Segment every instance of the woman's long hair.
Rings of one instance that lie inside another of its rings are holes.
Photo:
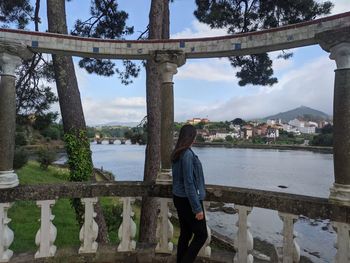
[[[179,159],[180,156],[182,152],[189,148],[194,141],[195,138],[197,133],[195,128],[193,125],[187,124],[183,126],[182,127],[180,131],[178,140],[174,150],[173,149],[172,156],[172,162],[174,162]]]

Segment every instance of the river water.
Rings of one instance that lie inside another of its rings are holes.
[[[248,149],[214,148],[192,148],[202,161],[206,183],[220,185],[260,189],[323,197],[329,197],[329,189],[334,181],[333,174],[333,156],[329,154],[324,154],[305,151]],[[111,145],[105,144],[99,145],[92,143],[91,147],[93,154],[94,167],[105,169],[112,172],[118,181],[131,180],[139,181],[143,179],[143,171],[145,147],[137,145],[123,145],[117,144]],[[301,248],[301,253],[316,262],[332,262],[336,251],[334,245],[336,235],[328,221],[316,221],[300,218],[294,226],[297,233],[297,240]],[[283,225],[276,211],[254,208],[248,219],[250,223],[253,236],[279,246],[283,243],[281,233]],[[209,225],[218,232],[233,239],[237,230],[234,225],[238,216],[217,212],[208,212]],[[288,188],[280,188],[281,184]]]

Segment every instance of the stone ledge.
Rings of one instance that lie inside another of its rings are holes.
[[[297,215],[303,215],[310,218],[316,219],[318,218],[347,223],[350,223],[350,206],[334,204],[327,199],[323,198],[300,195],[286,193],[243,188],[212,185],[206,185],[207,196],[205,201],[212,201],[230,203],[252,207],[259,207]],[[125,181],[123,182],[108,182],[96,183],[82,182],[58,184],[34,185],[19,186],[14,188],[0,190],[0,202],[2,203],[23,200],[47,200],[63,198],[81,198],[105,196],[134,197],[146,196],[157,197],[172,198],[172,185],[151,185],[136,181]]]

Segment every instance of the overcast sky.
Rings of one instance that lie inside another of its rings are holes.
[[[178,73],[174,78],[175,110],[175,121],[184,121],[193,117],[207,117],[211,120],[231,120],[237,117],[249,119],[262,117],[289,110],[303,105],[323,111],[328,114],[332,115],[333,86],[335,63],[328,58],[328,54],[318,46],[311,46],[293,50],[294,56],[288,60],[277,59],[278,51],[270,54],[274,59],[274,70],[279,82],[271,87],[248,86],[240,87],[234,71],[227,59],[210,59],[188,60],[185,65],[178,69]],[[79,58],[74,58],[81,96],[86,120],[88,125],[94,125],[112,122],[139,122],[146,114],[145,85],[145,73],[143,68],[141,75],[131,85],[123,86],[117,76],[103,77],[88,73],[77,66]],[[225,29],[213,30],[206,25],[198,22],[193,13],[195,6],[194,0],[177,0],[170,6],[171,18],[171,38],[204,37],[226,35]],[[129,38],[134,39],[147,27],[150,0],[119,0],[119,9],[129,13],[127,24],[135,26],[135,34]],[[88,18],[89,1],[82,1],[87,4],[83,6],[81,0],[75,0],[67,3],[67,17],[70,28],[77,18]],[[333,14],[350,11],[350,0],[332,0],[335,5]],[[47,28],[45,20],[46,6],[42,5],[41,10],[43,21],[40,30],[44,32]],[[57,104],[54,108],[58,108]]]

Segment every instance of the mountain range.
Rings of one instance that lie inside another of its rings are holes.
[[[317,110],[304,106],[300,106],[300,107],[284,112],[283,112],[263,118],[266,120],[269,119],[280,119],[284,122],[288,122],[296,118],[303,118],[312,121],[326,120],[330,120],[331,118],[329,115],[321,111]]]

